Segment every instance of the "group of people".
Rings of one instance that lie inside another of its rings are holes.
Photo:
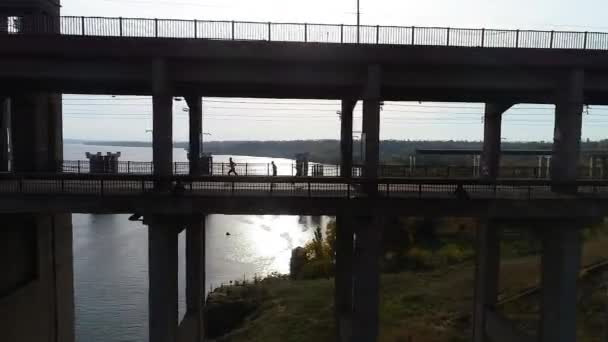
[[[229,159],[229,168],[228,175],[235,174],[233,175],[238,176],[238,174],[235,169],[236,168],[236,164],[233,160],[231,156]],[[272,162],[271,160],[272,172],[272,176],[277,176],[277,167],[273,160]]]

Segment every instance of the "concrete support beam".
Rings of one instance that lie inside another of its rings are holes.
[[[366,87],[363,96],[363,119],[362,123],[365,142],[365,155],[364,176],[369,179],[376,179],[378,176],[380,140],[379,142],[380,130],[380,112],[381,90],[381,68],[376,65],[369,67]]]
[[[381,243],[381,228],[377,218],[371,217],[356,217],[356,230],[354,264],[353,311],[353,328],[352,341],[357,342],[373,342],[377,340],[379,332],[379,307],[380,267]]]
[[[31,93],[11,97],[11,124],[13,155],[13,167],[16,172],[55,172],[60,170],[63,157],[61,95],[44,93]]]
[[[337,341],[342,342],[350,342],[352,337],[353,301],[353,269],[354,247],[354,238],[353,227],[354,223],[351,216],[344,214],[337,216],[336,227],[336,244],[335,267],[335,292],[334,299],[336,330]]]
[[[500,236],[498,227],[484,220],[478,224],[477,236],[476,270],[475,275],[475,298],[473,316],[473,342],[490,342],[486,333],[486,329],[487,311],[495,311],[498,298],[498,290],[500,267]]]
[[[584,70],[573,70],[568,73],[563,83],[559,88],[556,97],[555,122],[553,150],[553,159],[550,171],[552,180],[562,182],[573,181],[577,179],[582,123],[582,114],[584,102]],[[577,190],[574,188],[554,187],[554,191],[567,192],[572,192]]]
[[[341,164],[340,175],[341,177],[350,178],[352,177],[353,155],[353,111],[356,105],[357,100],[343,99],[341,106],[341,138],[340,142],[341,158]]]
[[[160,177],[168,177],[172,175],[173,156],[172,127],[172,118],[173,100],[169,88],[167,77],[166,62],[160,59],[154,61],[153,66],[153,157],[154,175]],[[166,185],[159,187],[163,190],[166,190]]]
[[[576,342],[577,281],[581,262],[582,245],[581,232],[576,222],[555,223],[551,222],[552,229],[545,230],[543,238],[541,300],[540,342]]]
[[[169,220],[153,218],[148,223],[149,275],[149,342],[177,342],[178,315],[178,228],[176,224],[169,223]]]
[[[188,333],[191,342],[202,342],[204,338],[204,322],[203,318],[204,312],[205,288],[205,217],[196,217],[186,228],[186,305],[187,309],[185,319],[192,321],[191,329]]]
[[[10,169],[10,162],[11,158],[10,153],[10,131],[11,127],[10,120],[11,115],[10,110],[10,98],[0,98],[0,172],[8,172]]]
[[[481,165],[481,177],[485,179],[494,180],[498,178],[501,148],[501,134],[502,114],[513,105],[509,103],[485,103],[484,124],[484,135],[483,146],[480,165]]]
[[[185,98],[188,104],[189,110],[189,152],[190,174],[193,175],[201,175],[201,166],[200,159],[202,151],[202,137],[203,133],[202,120],[202,97],[198,96],[189,96]]]

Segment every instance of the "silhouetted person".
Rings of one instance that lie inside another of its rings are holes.
[[[273,162],[275,161],[271,161],[272,169],[272,176],[277,176],[277,167],[275,163]]]
[[[466,200],[470,199],[470,197],[469,195],[463,187],[463,185],[459,183],[454,193],[458,199],[462,199]]]
[[[231,175],[232,173],[236,176],[238,176],[237,172],[235,170],[236,164],[232,159],[230,156],[229,161],[229,168],[228,175]]]

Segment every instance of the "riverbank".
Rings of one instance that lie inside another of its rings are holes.
[[[471,334],[471,311],[473,303],[474,267],[472,261],[461,264],[423,272],[407,272],[381,275],[380,341],[393,342],[446,342],[469,341]],[[257,287],[260,295],[258,306],[239,327],[217,340],[234,342],[255,341],[265,342],[280,341],[334,341],[333,304],[333,279],[325,279],[292,281],[285,278],[272,278],[247,285]],[[540,258],[535,256],[504,259],[501,265],[500,299],[507,299],[526,289],[538,284],[540,273]],[[597,296],[602,286],[589,286],[583,277],[579,291],[584,292],[579,303],[579,342],[596,342],[602,336],[604,327],[595,322],[608,303],[605,296]],[[511,317],[517,318],[519,325],[530,333],[536,333],[538,314],[538,299],[535,295],[522,297],[503,306],[501,310]],[[603,237],[588,241],[584,246],[583,265],[593,264],[608,257],[608,238]]]

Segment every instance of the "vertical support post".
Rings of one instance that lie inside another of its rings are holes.
[[[449,46],[450,44],[450,29],[449,27],[445,29],[447,30],[446,37],[446,46]]]
[[[120,37],[123,37],[123,18],[121,17],[119,17],[119,31]]]
[[[380,27],[378,24],[376,27],[376,44],[379,44],[380,40]]]
[[[167,178],[172,176],[173,151],[172,140],[172,110],[173,106],[172,99],[169,88],[166,61],[158,59],[153,62],[153,155],[153,163],[154,175],[158,178]],[[157,184],[158,190],[168,190],[168,182],[162,182]]]
[[[191,335],[192,341],[202,342],[204,338],[204,318],[205,280],[205,217],[195,216],[186,228],[186,305],[187,309],[185,318],[191,321],[189,326],[192,327]]]
[[[308,42],[308,24],[306,23],[304,23],[304,42]]]
[[[232,21],[231,24],[231,34],[232,40],[235,40],[235,21]]]
[[[485,28],[482,28],[481,31],[481,47],[484,47],[485,45]]]
[[[198,37],[198,20],[196,19],[193,20],[194,28],[194,38],[197,39]]]
[[[565,78],[564,82],[560,86],[556,95],[555,120],[553,151],[553,166],[550,171],[552,181],[565,182],[576,181],[578,174],[578,164],[580,152],[580,146],[582,123],[582,117],[584,98],[584,70],[575,70],[569,71]],[[576,192],[576,186],[553,186],[553,191],[564,192]]]
[[[353,270],[354,242],[353,223],[351,217],[347,214],[343,213],[336,218],[336,232],[335,281],[335,293],[334,297],[335,303],[336,334],[338,342],[350,342],[352,337],[353,301]]]
[[[520,31],[518,28],[516,31],[516,43],[515,47],[518,48],[519,46],[519,41]]]
[[[369,179],[376,179],[378,176],[379,154],[380,112],[381,73],[381,68],[377,65],[369,66],[367,84],[364,92],[363,111],[363,131],[365,135],[365,177]]]
[[[341,24],[340,27],[340,43],[344,43],[344,24]]]
[[[340,142],[341,152],[340,176],[346,178],[352,178],[353,152],[353,111],[357,100],[343,99],[341,109],[341,138]]]
[[[11,158],[10,153],[11,148],[10,139],[10,129],[11,125],[10,120],[11,116],[10,99],[8,98],[0,98],[0,172],[6,172],[10,171],[10,162]]]
[[[271,33],[272,26],[271,22],[268,22],[268,40],[269,42],[273,39],[270,38],[272,38]]]
[[[497,304],[500,267],[500,235],[498,227],[483,219],[479,224],[477,231],[476,270],[475,275],[475,298],[473,314],[473,342],[489,342],[487,337],[485,328],[487,312],[495,310]]]
[[[82,36],[85,36],[86,35],[85,24],[85,18],[83,15],[81,18],[81,30]]]
[[[490,180],[496,180],[499,172],[501,148],[501,134],[502,114],[513,105],[509,103],[486,103],[484,117],[484,136],[483,145],[480,163],[481,171],[481,177]]]
[[[356,342],[373,342],[377,340],[379,329],[379,298],[380,276],[381,230],[378,217],[357,217],[354,262],[353,312],[353,329],[352,340]]]
[[[178,230],[174,225],[163,221],[171,219],[154,218],[148,224],[148,235],[149,291],[149,342],[176,342],[177,336],[178,312],[178,263],[177,240]]]
[[[580,269],[582,244],[581,233],[578,226],[581,223],[571,222],[551,222],[552,230],[543,231],[542,272],[540,342],[567,342],[576,341],[577,284],[578,274]]]
[[[198,96],[190,96],[186,98],[189,109],[189,151],[190,175],[201,175],[201,163],[200,161],[202,149],[202,97]]]
[[[584,33],[584,36],[583,49],[587,49],[588,33],[586,30]]]
[[[415,45],[415,26],[412,26],[411,31],[412,29],[411,36],[411,45]]]
[[[554,31],[552,30],[550,33],[550,48],[553,48],[554,35]]]
[[[158,38],[158,19],[156,18],[154,19],[155,31],[155,37]]]

